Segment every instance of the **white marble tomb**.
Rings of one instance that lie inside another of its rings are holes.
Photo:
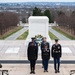
[[[26,46],[30,40],[31,42],[31,37],[35,37],[35,34],[37,36],[38,35],[42,35],[43,37],[47,37],[47,41],[51,41],[48,34],[48,29],[49,21],[48,17],[44,16],[30,16],[28,20],[29,24],[29,34],[25,42]]]

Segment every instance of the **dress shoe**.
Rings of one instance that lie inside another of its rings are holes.
[[[60,73],[59,69],[57,72]]]
[[[55,73],[57,73],[57,70],[55,70]]]

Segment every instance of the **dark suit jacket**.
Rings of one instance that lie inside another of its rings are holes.
[[[55,58],[60,58],[62,56],[62,52],[61,45],[59,43],[58,45],[54,44],[53,46],[52,44],[51,53],[52,57]]]

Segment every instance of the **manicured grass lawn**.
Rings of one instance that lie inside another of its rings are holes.
[[[28,34],[28,29],[27,31],[22,34],[22,35],[17,38],[17,40],[25,40],[27,38]]]
[[[56,27],[53,27],[53,29],[62,34],[68,38],[72,40],[75,40],[75,38],[61,30]]]
[[[7,32],[1,36],[0,34],[0,40],[2,40],[6,38],[15,33],[24,27],[16,27],[12,29]]]
[[[49,35],[52,40],[57,39],[58,39],[56,36],[49,31]]]

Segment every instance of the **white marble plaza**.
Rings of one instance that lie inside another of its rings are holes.
[[[72,53],[72,52],[69,47],[62,47],[62,53]]]
[[[20,48],[18,47],[13,48],[15,47],[13,47],[11,47],[7,49],[5,53],[18,53]]]
[[[14,41],[0,41],[0,59],[3,60],[27,60],[27,46],[25,46],[25,40],[18,40]],[[60,40],[59,42],[62,46],[62,54],[63,52],[62,57],[61,59],[64,60],[75,60],[75,46],[72,44],[75,44],[75,41],[62,41]],[[39,60],[41,60],[41,52],[39,48],[38,59]],[[52,41],[52,44],[54,44],[54,41]],[[51,59],[52,61],[52,56]],[[70,42],[70,46],[69,44]],[[65,43],[65,44],[64,45],[64,43]]]
[[[25,46],[25,40],[21,40],[11,41],[7,41],[1,40],[0,43],[0,60],[27,60],[27,48],[26,47],[28,46]],[[70,70],[75,70],[75,65],[73,64],[61,64],[60,71],[60,73],[59,74],[55,74],[54,69],[54,68],[53,64],[49,64],[49,68],[48,71],[50,72],[47,73],[45,73],[44,74],[43,69],[41,64],[36,64],[36,72],[35,70],[36,74],[34,75],[70,75]],[[2,64],[3,66],[4,67],[0,68],[0,70],[8,70],[9,75],[30,75],[30,68],[29,64]],[[62,46],[62,50],[63,52],[61,60],[75,60],[75,41],[59,41],[59,42]],[[41,60],[41,54],[39,54],[38,60]],[[52,60],[53,62],[52,56],[50,60],[51,61]],[[52,44],[54,44],[54,41],[52,41]]]

